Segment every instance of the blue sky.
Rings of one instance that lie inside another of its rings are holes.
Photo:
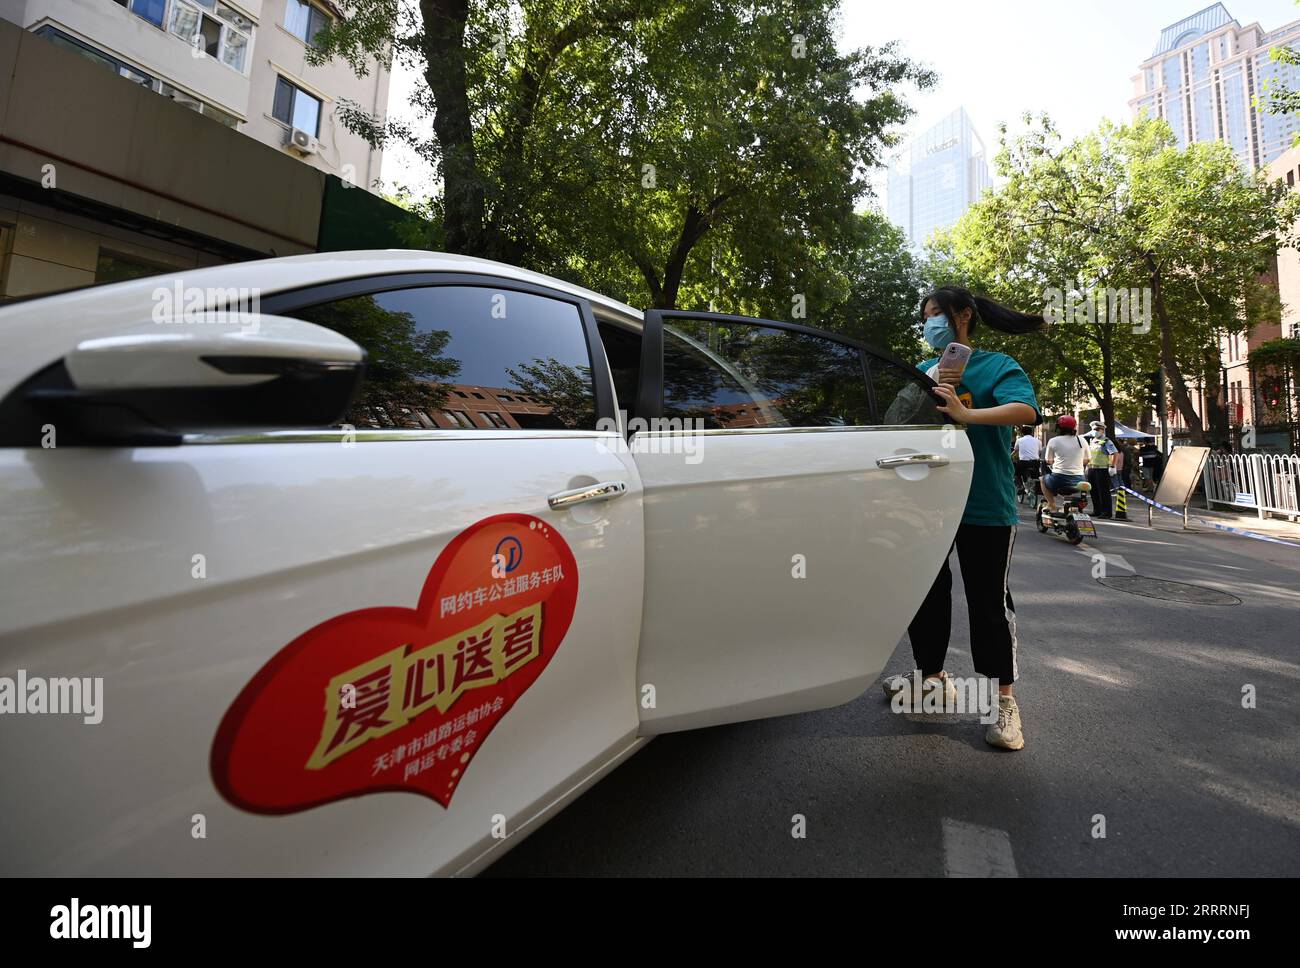
[[[877,46],[898,39],[907,55],[939,71],[939,85],[924,94],[910,92],[909,101],[918,111],[902,131],[905,136],[923,131],[959,105],[965,107],[992,156],[996,151],[996,124],[1005,120],[1014,127],[1023,111],[1048,112],[1068,139],[1088,131],[1104,117],[1128,120],[1131,79],[1140,63],[1152,53],[1162,29],[1210,4],[1199,0],[987,0],[843,0],[841,47]],[[1267,32],[1300,18],[1300,7],[1291,0],[1225,0],[1224,5],[1243,27],[1256,22]],[[381,174],[387,186],[395,182],[430,190],[423,165],[401,150],[386,151]],[[393,79],[389,110],[393,116],[405,117],[402,107],[417,78],[398,70]]]

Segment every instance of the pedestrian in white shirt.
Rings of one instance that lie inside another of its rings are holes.
[[[1017,485],[1021,484],[1026,478],[1038,478],[1040,474],[1041,443],[1033,434],[1031,428],[1021,428],[1021,436],[1015,441],[1012,451]]]

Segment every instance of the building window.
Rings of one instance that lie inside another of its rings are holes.
[[[167,83],[142,72],[110,55],[88,46],[48,25],[35,30],[35,34],[57,45],[73,51],[127,79],[133,81],[186,107],[229,127],[237,128],[240,120],[233,115],[207,104]]]
[[[233,8],[216,0],[174,0],[168,30],[195,48],[243,73],[245,68],[253,25],[251,20]]]
[[[112,252],[101,248],[98,256],[95,277],[95,284],[104,284],[174,272],[176,267],[158,265],[132,256]]]
[[[36,35],[43,37],[58,46],[72,51],[85,58],[116,73],[120,73],[124,65],[113,57],[79,42],[64,34],[46,26],[35,31]]]
[[[282,77],[277,77],[272,116],[290,127],[306,131],[315,137],[319,135],[319,125],[322,102]]]
[[[164,21],[167,0],[116,0],[117,3],[148,22],[161,29]]]
[[[158,82],[154,89],[159,93],[192,110],[231,128],[237,128],[239,122],[238,118],[197,99],[183,91],[165,82]]]
[[[303,0],[287,0],[285,15],[285,29],[305,43],[314,44],[316,35],[331,23],[330,16],[317,7]]]

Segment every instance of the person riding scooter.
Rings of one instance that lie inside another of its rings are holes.
[[[1056,495],[1062,491],[1075,490],[1084,479],[1084,462],[1087,455],[1087,447],[1077,433],[1077,421],[1073,416],[1063,415],[1056,420],[1056,436],[1048,442],[1043,458],[1050,466],[1049,472],[1041,479],[1040,486],[1049,512],[1056,512]]]

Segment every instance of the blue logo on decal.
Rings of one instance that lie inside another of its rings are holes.
[[[511,573],[521,565],[523,556],[522,544],[516,537],[507,536],[498,543],[494,555],[494,561],[500,562],[506,574]]]

